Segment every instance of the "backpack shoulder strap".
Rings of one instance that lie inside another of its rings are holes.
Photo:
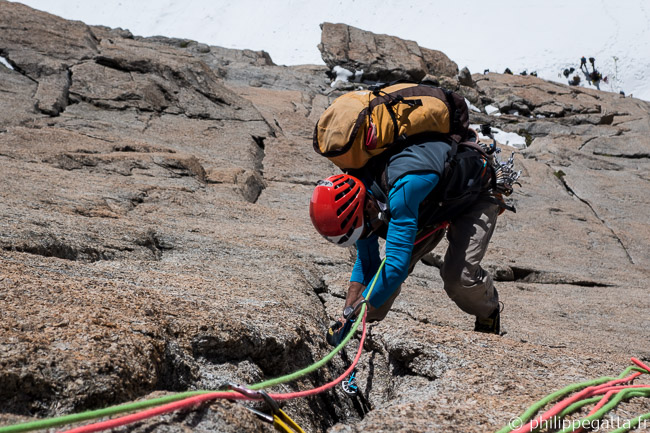
[[[387,222],[390,218],[390,209],[386,178],[387,174],[386,163],[377,165],[375,160],[375,164],[368,164],[362,168],[354,171],[350,174],[358,178],[363,182],[367,189],[377,201],[381,211],[385,216]],[[373,175],[373,172],[378,173]]]

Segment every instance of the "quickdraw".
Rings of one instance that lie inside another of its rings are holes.
[[[256,414],[259,418],[268,422],[272,423],[276,430],[285,433],[305,433],[303,429],[282,410],[277,402],[264,391],[254,391],[248,390],[242,387],[234,388],[230,388],[241,393],[243,389],[248,393],[244,395],[256,394],[262,397],[262,398],[271,409],[271,416],[254,408],[245,407],[250,411]]]
[[[357,372],[356,369],[348,376],[348,378],[341,383],[343,391],[349,396],[353,397],[358,394],[358,387],[356,383],[356,376]]]

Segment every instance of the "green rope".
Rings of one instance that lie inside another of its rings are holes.
[[[565,417],[565,416],[574,412],[589,404],[597,402],[603,397],[601,396],[594,397],[579,401],[574,403],[563,410],[555,419],[561,419]],[[542,428],[542,426],[539,427],[534,429],[533,428],[532,433],[539,432]],[[551,420],[548,421],[552,424]]]
[[[9,433],[24,432],[41,429],[51,428],[63,425],[75,423],[92,419],[106,417],[126,412],[135,411],[151,407],[169,403],[186,398],[205,393],[207,391],[189,391],[181,393],[142,401],[123,404],[102,409],[88,411],[77,414],[71,414],[55,418],[45,419],[13,425],[0,427],[0,433]]]
[[[255,390],[266,388],[297,379],[307,374],[312,373],[326,364],[340,351],[344,348],[355,333],[361,322],[360,320],[356,320],[351,330],[336,348],[319,361],[305,368],[288,375],[265,381],[251,386],[248,388]],[[385,258],[381,263],[368,292],[368,299],[372,292],[379,275],[385,263]],[[363,317],[366,309],[366,303],[364,303],[361,308],[358,317]]]
[[[593,397],[578,401],[572,404],[563,410],[558,416],[558,418],[562,418],[572,413],[576,412],[583,407],[592,403],[596,403],[602,399],[602,395]]]
[[[646,413],[648,414],[645,414],[628,421],[628,425],[626,426],[621,427],[611,432],[614,433],[624,433],[628,432],[632,429],[636,428],[641,421],[644,420],[649,420],[650,418],[650,413]]]
[[[340,352],[348,343],[352,337],[356,332],[362,320],[355,320],[353,327],[337,347],[321,360],[309,366],[288,375],[264,381],[248,387],[253,390],[267,388],[297,379],[317,370],[332,360],[336,354]],[[368,299],[375,286],[377,280],[386,260],[387,259],[383,259],[368,292]],[[366,304],[364,303],[361,307],[358,317],[362,317],[366,310]]]
[[[581,390],[590,386],[596,386],[613,380],[625,378],[631,371],[639,371],[645,373],[649,373],[645,370],[634,366],[630,366],[623,371],[618,377],[603,377],[596,379],[570,385],[547,396],[532,405],[516,419],[523,425],[531,420],[535,414],[539,412],[544,406],[553,401],[576,391]],[[516,426],[507,425],[495,433],[508,433],[516,429]]]
[[[568,415],[569,415],[590,404],[599,402],[604,397],[601,395],[596,396],[579,401],[572,404],[566,408],[555,418],[556,422],[555,427],[559,421]],[[622,398],[626,400],[635,397],[646,397],[648,393],[641,388],[637,389],[628,389],[626,395]],[[632,420],[626,422],[628,427],[623,427],[615,431],[623,433],[628,431],[641,421],[645,415],[642,416],[634,419],[634,425]],[[552,420],[547,420],[547,426],[553,427],[554,421]],[[542,425],[533,430],[536,433],[546,426]],[[581,424],[583,420],[575,420],[576,428]],[[646,415],[650,416],[650,414]]]
[[[69,424],[135,411],[169,403],[202,394],[216,392],[207,390],[199,390],[179,393],[157,398],[114,406],[102,409],[94,410],[53,418],[39,420],[2,427],[0,427],[0,433],[16,433],[56,427]],[[346,346],[355,333],[361,322],[360,320],[356,320],[351,330],[336,348],[319,361],[305,368],[290,374],[251,385],[248,389],[257,390],[292,381],[317,370],[327,363]],[[385,258],[381,263],[368,293],[368,298],[373,290],[385,262]],[[358,316],[362,318],[367,306],[364,302]]]
[[[250,386],[249,389],[256,390],[267,388],[273,386],[294,380],[313,372],[329,362],[338,352],[344,348],[355,333],[361,322],[360,320],[356,320],[350,331],[337,347],[327,355],[319,361],[307,367],[290,374],[274,379],[267,380]],[[364,314],[366,307],[365,303],[360,310],[361,317]]]
[[[619,392],[607,403],[593,415],[583,418],[578,421],[572,422],[572,425],[557,433],[569,433],[574,431],[582,425],[588,425],[594,421],[599,420],[608,412],[614,408],[623,400],[629,399],[632,396],[642,396],[646,397],[650,396],[650,387],[646,388],[634,388],[624,389]]]
[[[585,406],[590,404],[599,402],[604,396],[600,395],[583,400],[574,403],[563,410],[557,417],[557,419],[561,419],[570,414],[575,412]],[[639,392],[635,389],[631,389],[629,393],[625,397],[626,400],[633,397],[641,397],[646,396],[645,392]],[[534,430],[538,431],[539,429]]]
[[[602,384],[614,379],[610,377],[602,377],[602,378],[575,384],[568,386],[551,394],[535,403],[531,406],[522,414],[517,418],[518,424],[523,425],[530,421],[536,413],[549,403],[564,396],[587,387]],[[517,426],[506,425],[496,433],[508,433],[515,429]]]

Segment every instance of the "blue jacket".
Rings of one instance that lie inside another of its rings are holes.
[[[386,262],[369,299],[369,304],[376,308],[381,307],[391,296],[408,275],[409,268],[413,246],[418,228],[418,210],[421,202],[432,192],[439,180],[439,176],[433,172],[417,172],[404,175],[397,180],[389,191],[388,197],[391,216],[386,237]],[[350,281],[360,283],[367,286],[362,296],[367,298],[371,282],[381,263],[379,252],[378,235],[373,235],[368,238],[357,241],[357,257]]]

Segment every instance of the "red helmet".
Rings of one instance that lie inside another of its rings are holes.
[[[361,236],[364,229],[363,215],[366,193],[366,189],[362,182],[356,178],[346,174],[332,175],[324,180],[319,181],[312,195],[310,203],[310,216],[315,229],[328,240],[340,246],[346,247],[354,244]]]

